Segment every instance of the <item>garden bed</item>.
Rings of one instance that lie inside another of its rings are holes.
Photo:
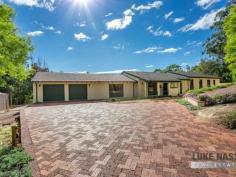
[[[236,85],[232,85],[231,83],[231,86],[223,88],[222,87],[222,85],[220,89],[218,86],[216,88],[215,86],[215,90],[209,91],[205,91],[207,90],[212,89],[211,87],[204,89],[199,89],[190,91],[186,94],[184,95],[184,99],[192,104],[196,106],[210,106],[219,104],[236,103]],[[206,90],[204,91],[206,92],[202,93],[199,91],[199,90]],[[202,94],[196,94],[199,93],[200,93]]]
[[[31,171],[29,165],[29,163],[32,159],[32,157],[27,154],[22,148],[7,147],[4,147],[0,148],[0,176],[3,177],[28,177],[32,176]]]
[[[236,111],[235,113],[236,108],[236,104],[235,103],[233,104],[229,104],[217,105],[209,107],[205,107],[202,109],[197,111],[196,114],[203,119],[208,121],[212,121],[216,123],[224,126],[231,129],[235,129],[236,127]]]

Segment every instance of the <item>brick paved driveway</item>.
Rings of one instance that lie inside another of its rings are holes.
[[[131,103],[126,102],[118,103],[95,103],[73,104],[30,107],[25,110],[25,116],[27,120],[31,137],[35,147],[36,157],[40,170],[42,176],[52,177],[53,176],[60,177],[64,176],[79,177],[99,176],[110,177],[161,177],[178,176],[191,177],[218,176],[223,177],[232,176],[236,176],[236,170],[194,170],[188,167],[193,151],[208,152],[231,152],[236,150],[236,133],[231,132],[205,122],[203,122],[193,116],[183,107],[171,101],[138,101]]]

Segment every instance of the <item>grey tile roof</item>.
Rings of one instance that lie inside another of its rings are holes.
[[[167,72],[168,74],[180,80],[190,80],[190,78],[182,75],[178,75],[173,73]]]
[[[120,82],[125,81],[129,82],[133,82],[135,81],[121,74],[85,74],[69,73],[65,73],[47,72],[39,72],[33,77],[32,81],[50,82],[57,81],[93,81],[102,82],[106,81],[111,82]]]
[[[191,78],[220,78],[220,77],[212,75],[202,73],[196,72],[175,72],[169,71],[169,73],[176,74],[176,75],[185,76]]]
[[[167,73],[155,72],[144,72],[128,71],[124,71],[123,74],[127,76],[128,78],[130,74],[130,78],[132,78],[136,77],[136,81],[137,79],[141,79],[145,81],[164,81],[162,82],[167,81],[180,81],[177,77],[172,75],[172,74]]]

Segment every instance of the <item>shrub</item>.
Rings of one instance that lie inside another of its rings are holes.
[[[232,112],[226,115],[220,122],[222,124],[228,128],[232,129],[236,129],[236,111],[235,111],[233,112]]]
[[[3,147],[5,148],[0,148],[0,177],[30,177],[31,175],[31,171],[28,164],[32,159],[32,157],[27,154],[23,149],[19,148],[7,147]]]
[[[204,103],[205,106],[210,106],[215,104],[215,100],[209,96],[207,95],[201,95],[198,97],[199,101],[205,102]]]
[[[217,96],[211,97],[207,95],[201,95],[198,97],[199,101],[205,102],[204,103],[205,106],[209,106],[217,104],[235,103],[236,103],[236,93],[232,94],[218,95]]]
[[[227,103],[227,98],[226,100],[227,96],[225,95],[218,95],[212,98],[214,99],[216,104],[223,104]]]
[[[236,101],[236,93],[232,94],[227,94],[226,97],[226,102],[229,103],[235,103]]]

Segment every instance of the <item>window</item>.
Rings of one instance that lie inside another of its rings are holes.
[[[178,83],[176,82],[171,82],[170,87],[171,88],[178,88]]]
[[[213,80],[213,84],[215,87],[216,84],[215,80]]]
[[[123,97],[123,85],[121,84],[110,84],[109,87],[109,96],[110,98],[119,97]]]
[[[150,96],[157,95],[157,83],[155,82],[149,82],[148,85],[148,95]]]
[[[199,88],[202,88],[203,86],[203,81],[201,80],[199,80]]]
[[[210,80],[207,80],[207,87],[210,87],[211,85],[211,84]]]

